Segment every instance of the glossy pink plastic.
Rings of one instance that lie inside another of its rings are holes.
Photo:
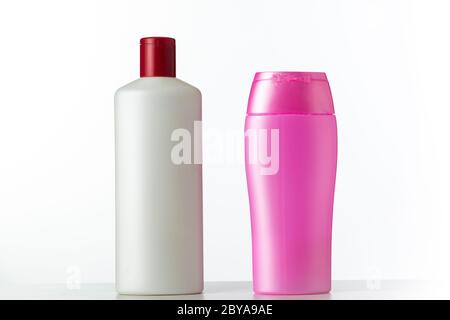
[[[276,72],[274,73],[257,73],[252,86],[246,120],[246,169],[251,216],[253,269],[253,289],[256,294],[304,294],[327,293],[331,288],[331,253],[332,221],[337,155],[337,131],[331,94],[325,73]],[[274,163],[269,163],[267,159],[255,161],[252,150],[261,149],[261,142],[266,144],[272,162],[277,162],[276,170],[263,170]],[[250,132],[268,132],[267,140],[252,140]],[[278,130],[278,145],[274,144],[277,135],[271,136],[270,131]],[[257,141],[257,147],[251,145]]]

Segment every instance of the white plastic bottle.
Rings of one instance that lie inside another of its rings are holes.
[[[200,134],[198,127],[201,120],[201,94],[199,90],[175,77],[175,40],[170,38],[153,37],[141,39],[141,78],[119,89],[115,95],[116,188],[116,289],[121,294],[151,295],[200,293],[203,289],[202,191],[202,168],[198,158],[201,140],[193,134]]]

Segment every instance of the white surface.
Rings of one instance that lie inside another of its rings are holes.
[[[121,295],[116,293],[113,284],[91,284],[83,285],[78,289],[69,290],[65,285],[1,286],[0,287],[0,299],[83,299],[87,300],[102,299],[109,300],[113,299],[124,300],[184,300],[251,300],[255,299],[262,300],[272,299],[297,300],[305,299],[316,300],[332,300],[365,299],[373,300],[382,299],[449,299],[448,283],[393,280],[385,281],[362,281],[342,280],[333,282],[333,288],[329,294],[276,296],[272,295],[253,295],[250,282],[206,282],[204,293],[191,295],[151,296]]]
[[[68,279],[79,278],[84,282],[114,282],[114,161],[113,96],[115,89],[138,76],[139,37],[164,34],[177,38],[177,72],[179,77],[199,88],[203,92],[204,148],[204,181],[205,279],[211,281],[251,279],[251,248],[248,203],[243,162],[237,159],[243,147],[233,143],[233,136],[241,142],[247,100],[254,71],[267,70],[304,70],[327,71],[337,111],[339,150],[333,241],[333,279],[449,277],[450,263],[450,200],[450,160],[449,135],[450,101],[448,77],[450,73],[450,44],[448,40],[450,1],[446,0],[301,0],[281,1],[203,0],[127,0],[33,1],[18,0],[0,2],[0,245],[0,283],[64,282]]]
[[[139,79],[119,89],[115,96],[116,162],[116,209],[117,237],[116,266],[118,288],[120,293],[138,294],[181,294],[202,292],[203,286],[202,164],[194,163],[194,145],[201,149],[201,144],[196,142],[194,128],[202,119],[201,106],[201,93],[194,87],[176,78],[157,77]],[[174,149],[183,144],[184,155],[188,155],[182,164],[178,163],[177,153],[173,154]],[[184,136],[180,137],[173,134],[183,129]]]

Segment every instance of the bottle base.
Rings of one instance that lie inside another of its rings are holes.
[[[159,291],[147,290],[124,290],[116,289],[116,291],[119,295],[132,296],[164,296],[185,295],[192,295],[201,294],[203,291],[203,289],[199,290],[189,290],[171,291],[167,291],[163,290]]]
[[[253,291],[255,295],[312,295],[329,294],[331,290],[331,288],[325,288],[327,289],[309,290],[259,290],[253,289]]]
[[[257,295],[270,295],[281,296],[285,295],[287,296],[306,295],[315,295],[328,294],[331,292],[329,291],[323,291],[305,292],[300,291],[298,292],[258,292],[254,291],[254,294]]]

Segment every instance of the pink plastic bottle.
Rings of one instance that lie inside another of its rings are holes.
[[[245,127],[246,131],[246,171],[250,204],[253,252],[253,289],[256,294],[303,294],[326,293],[331,290],[331,250],[332,218],[337,156],[337,130],[331,93],[325,73],[307,72],[262,72],[255,75],[250,94]]]

